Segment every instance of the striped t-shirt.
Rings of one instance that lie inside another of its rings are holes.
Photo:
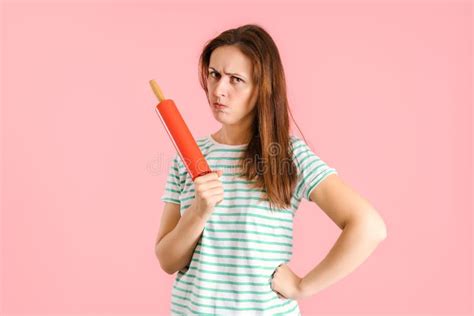
[[[238,159],[248,145],[229,145],[219,143],[209,135],[196,140],[211,170],[224,170],[221,179],[224,190],[224,199],[217,205],[206,223],[189,265],[178,272],[172,287],[170,311],[172,315],[208,314],[215,315],[300,315],[298,301],[290,299],[280,299],[271,288],[271,274],[282,263],[289,263],[292,255],[293,236],[293,219],[303,196],[309,202],[310,192],[330,174],[337,173],[336,169],[330,167],[313,152],[304,141],[294,135],[290,137],[293,156],[298,172],[298,181],[291,200],[291,208],[271,210],[267,199],[262,199],[264,190],[251,188],[251,182],[239,176]],[[194,197],[194,184],[179,155],[176,155],[172,161],[161,201],[180,204],[181,215],[189,208]]]

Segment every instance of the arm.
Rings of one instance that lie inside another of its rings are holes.
[[[200,176],[194,181],[195,191],[195,197],[190,206],[181,218],[179,204],[166,203],[164,212],[162,216],[160,229],[155,246],[155,251],[163,270],[170,274],[182,269],[190,262],[196,246],[201,236],[207,221],[214,210],[215,205],[222,201],[224,191],[221,180],[219,179],[223,172],[221,169],[205,175]]]
[[[299,297],[303,298],[311,296],[341,279],[353,271],[368,258],[382,240],[386,238],[386,229],[383,220],[374,208],[363,198],[342,181],[336,174],[331,174],[312,191],[310,195],[311,201],[315,202],[343,231],[325,258],[299,282]]]
[[[155,245],[155,253],[163,270],[169,274],[173,274],[188,265],[191,260],[194,250],[204,229],[207,219],[199,215],[195,210],[194,202],[181,217],[179,210],[181,205],[172,203],[165,203],[165,207],[162,216],[160,228]]]

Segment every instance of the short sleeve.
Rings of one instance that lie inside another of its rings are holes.
[[[180,204],[180,195],[182,191],[183,186],[181,182],[180,163],[179,159],[180,159],[178,155],[176,155],[172,162],[171,166],[169,168],[165,186],[163,193],[161,197],[161,201],[165,202],[169,202],[173,203]]]
[[[329,174],[338,174],[337,170],[331,167],[313,152],[307,144],[302,140],[298,138],[293,138],[293,158],[298,170],[298,179],[295,191],[295,195],[300,198],[304,197],[306,200],[310,201],[310,195],[313,189],[326,178]]]

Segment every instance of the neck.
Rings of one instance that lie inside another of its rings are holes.
[[[235,145],[248,144],[251,136],[250,130],[239,127],[224,126],[212,136],[220,143],[230,145]]]

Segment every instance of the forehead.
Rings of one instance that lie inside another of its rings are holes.
[[[233,46],[222,46],[215,49],[212,53],[210,59],[209,67],[213,68],[220,72],[231,73],[235,73],[240,74],[249,78],[251,77],[253,68],[251,60],[240,51],[237,47]]]

